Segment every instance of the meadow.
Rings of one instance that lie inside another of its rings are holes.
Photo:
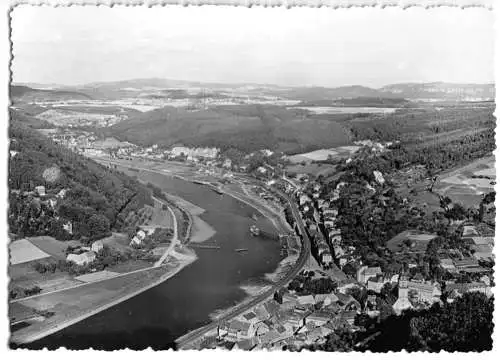
[[[438,181],[435,186],[435,190],[439,193],[452,199],[452,201],[461,203],[466,206],[478,206],[484,194],[494,191],[494,185],[496,181],[495,166],[495,158],[492,156],[475,161],[475,162],[446,173],[439,177]]]

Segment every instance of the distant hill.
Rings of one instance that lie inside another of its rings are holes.
[[[59,89],[55,90],[39,89],[35,89],[27,86],[19,85],[10,85],[10,97],[13,103],[22,102],[47,101],[79,100],[90,100],[93,98],[86,94],[79,92],[65,90]]]
[[[314,87],[300,87],[285,91],[286,97],[299,100],[305,101],[328,100],[335,100],[345,98],[361,98],[359,97],[369,98],[380,97],[381,95],[378,90],[363,86],[345,86],[336,88]],[[388,93],[387,97],[392,97],[394,96]]]
[[[39,92],[51,91],[50,96],[86,97],[97,99],[119,99],[125,97],[136,97],[141,93],[145,96],[160,97],[171,92],[176,99],[182,96],[189,98],[194,95],[184,90],[190,89],[196,91],[202,89],[208,93],[228,92],[237,95],[255,95],[272,96],[307,102],[317,101],[362,98],[403,98],[408,100],[461,101],[473,100],[477,101],[494,99],[495,92],[494,84],[458,84],[438,82],[430,83],[412,83],[392,84],[377,88],[355,85],[336,87],[302,86],[283,86],[268,84],[238,83],[220,83],[177,80],[157,78],[148,78],[146,79],[135,79],[119,81],[91,83],[79,86],[64,86],[50,85],[51,90],[37,90],[29,88],[30,92],[37,91],[39,96],[48,95]],[[22,89],[11,90],[12,96],[18,94]],[[37,88],[43,88],[44,85],[36,84]]]
[[[356,97],[352,98],[345,98],[334,100],[325,100],[303,101],[296,106],[327,106],[350,107],[407,107],[412,105],[412,102],[403,98],[399,98],[375,97]]]
[[[408,83],[388,85],[379,89],[382,93],[390,94],[409,99],[418,100],[457,100],[461,101],[474,100],[478,100],[482,101],[487,100],[494,100],[495,96],[495,88],[494,84],[460,84],[437,82],[435,83]]]
[[[51,235],[57,238],[71,237],[61,229],[63,224],[71,221],[73,225],[73,237],[87,236],[91,238],[105,235],[111,230],[123,230],[126,226],[126,218],[137,212],[146,204],[152,205],[151,193],[147,188],[135,180],[119,172],[107,168],[54,143],[34,130],[27,128],[14,117],[9,130],[11,156],[9,162],[8,184],[11,191],[9,198],[9,224],[11,232],[23,235]],[[55,209],[50,207],[44,202],[25,194],[36,189],[34,188],[42,184],[53,199],[63,189],[68,190],[64,199],[58,199]]]
[[[244,151],[252,151],[266,148],[284,151],[296,151],[300,149],[305,149],[344,145],[349,143],[349,134],[342,126],[334,121],[309,118],[304,111],[298,109],[294,110],[276,106],[243,105],[239,106],[222,106],[205,110],[191,111],[170,107],[155,110],[141,114],[128,120],[123,121],[105,130],[108,136],[113,136],[121,140],[144,145],[158,144],[168,146],[180,143],[190,146],[216,146],[222,148],[234,147]]]

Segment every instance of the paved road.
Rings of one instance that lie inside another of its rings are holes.
[[[178,349],[188,348],[190,343],[198,339],[206,333],[217,328],[218,324],[221,322],[229,320],[242,314],[254,307],[274,294],[275,291],[284,286],[294,278],[304,266],[310,254],[310,240],[305,229],[297,207],[294,201],[280,191],[276,191],[287,200],[290,205],[293,214],[299,227],[299,229],[303,237],[301,252],[297,261],[293,269],[282,279],[277,282],[267,291],[257,296],[250,301],[235,308],[224,315],[216,321],[195,330],[177,339],[176,341]]]

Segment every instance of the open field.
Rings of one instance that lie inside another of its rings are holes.
[[[477,206],[481,200],[483,194],[493,191],[496,179],[495,168],[495,161],[493,155],[476,161],[472,163],[446,173],[440,176],[435,186],[435,191],[445,196],[449,196],[452,201],[461,203],[466,206]],[[484,178],[477,178],[479,176]]]
[[[412,250],[421,250],[425,251],[427,244],[437,235],[417,232],[418,231],[407,230],[397,235],[391,239],[386,243],[387,248],[392,251],[396,251],[400,250],[406,240],[412,243]]]
[[[81,243],[77,241],[67,241],[65,242],[57,240],[52,237],[46,236],[41,236],[37,237],[33,237],[28,239],[30,242],[48,254],[56,260],[62,260],[66,259],[66,255],[65,251],[68,246],[74,246],[81,245]]]
[[[191,262],[186,260],[181,263],[177,262],[143,271],[137,272],[127,275],[85,285],[46,295],[19,301],[20,304],[32,309],[49,311],[55,314],[43,320],[34,322],[12,334],[11,341],[15,343],[31,342],[60,330],[129,298],[166,280]]]
[[[318,161],[327,160],[329,156],[333,157],[334,159],[338,159],[344,157],[348,157],[360,148],[357,146],[343,146],[334,148],[326,149],[322,149],[306,153],[294,155],[289,157],[289,159],[292,163],[296,163]]]
[[[309,106],[303,107],[297,106],[293,109],[301,109],[309,111],[315,114],[353,114],[362,113],[379,114],[383,114],[395,112],[398,108],[369,107],[350,107],[320,106]]]
[[[148,227],[171,228],[173,227],[173,220],[171,215],[169,211],[162,208],[163,203],[156,199],[154,199],[155,205],[153,211],[151,220],[146,223]]]
[[[20,239],[9,244],[10,262],[13,265],[20,264],[49,257],[51,256],[40,249],[29,241],[25,239]]]
[[[76,279],[76,280],[84,282],[91,282],[100,281],[117,276],[119,273],[104,270],[102,271],[96,272],[82,275],[74,278]]]
[[[110,271],[118,273],[126,273],[142,269],[150,268],[152,264],[146,261],[142,260],[137,260],[135,261],[130,261],[114,265],[107,268]]]
[[[18,286],[22,288],[30,288],[34,286],[37,286],[41,288],[41,293],[58,290],[79,284],[81,283],[68,274],[57,271],[54,273],[47,272],[43,274],[38,273],[34,268],[32,263],[23,263],[9,266],[8,274],[11,281],[10,286]]]
[[[322,175],[325,177],[327,177],[334,173],[335,173],[336,166],[330,164],[310,163],[305,165],[299,164],[290,165],[286,167],[286,172],[289,174],[293,173],[294,174],[308,174],[315,177]]]
[[[50,109],[37,115],[36,118],[47,121],[56,126],[94,126],[99,127],[110,126],[119,122],[125,119],[125,115],[106,114],[81,112],[63,109]]]

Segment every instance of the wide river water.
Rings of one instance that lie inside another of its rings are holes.
[[[240,287],[241,285],[261,283],[265,281],[265,274],[275,271],[281,259],[279,242],[251,236],[249,232],[250,225],[255,223],[251,216],[259,213],[249,206],[227,195],[220,195],[206,187],[163,175],[149,173],[140,178],[160,186],[164,191],[181,197],[206,210],[200,217],[215,229],[217,233],[205,244],[216,244],[222,248],[218,250],[210,249],[195,249],[198,259],[169,280],[132,298],[32,344],[27,345],[28,348],[48,347],[53,348],[64,346],[71,349],[82,349],[90,347],[97,349],[110,349],[125,348],[142,349],[150,346],[157,350],[172,347],[176,338],[211,321],[209,315],[218,310],[230,307],[243,300],[247,295]],[[270,222],[259,214],[257,224],[262,230],[273,233],[277,231]],[[247,252],[234,252],[239,248],[248,248]]]

